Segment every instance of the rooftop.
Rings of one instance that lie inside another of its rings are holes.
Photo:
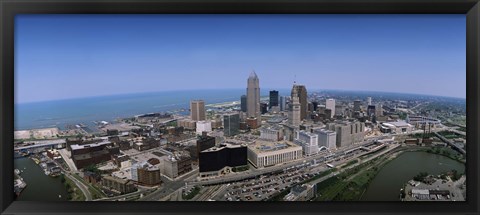
[[[402,127],[407,127],[411,126],[411,125],[404,121],[394,121],[396,122],[392,122],[382,123],[387,126]]]
[[[77,144],[71,145],[71,149],[74,150],[82,149],[87,148],[97,147],[103,145],[109,145],[112,143],[108,141],[103,141],[105,142],[94,143],[90,144],[80,145]]]
[[[217,151],[221,150],[225,148],[238,148],[247,146],[243,144],[239,145],[235,145],[226,143],[224,143],[218,147],[215,146],[215,147],[210,148],[203,151],[201,152],[210,152]]]
[[[256,140],[255,143],[248,146],[249,148],[257,153],[274,151],[278,151],[293,147],[301,147],[297,145],[290,141],[282,140],[284,141],[272,141],[260,140]]]

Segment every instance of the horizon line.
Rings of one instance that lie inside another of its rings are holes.
[[[204,89],[180,89],[172,90],[150,91],[138,92],[122,93],[102,95],[86,96],[75,97],[67,98],[32,101],[14,103],[14,105],[19,105],[49,102],[64,101],[81,99],[100,98],[105,97],[120,96],[140,94],[158,93],[167,92],[178,92],[198,90],[240,90],[244,88],[224,88],[220,89],[216,88],[206,88]],[[459,97],[439,95],[425,94],[420,93],[400,92],[383,91],[367,90],[360,90],[338,89],[329,89],[313,88],[310,90],[317,91],[327,91],[325,92],[332,91],[352,92],[365,93],[382,93],[401,94],[414,95],[419,96],[440,97],[458,99],[466,99],[466,97]],[[291,88],[262,88],[265,90],[288,90]],[[308,87],[307,92],[308,94]]]

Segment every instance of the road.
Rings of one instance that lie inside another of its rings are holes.
[[[173,193],[174,192],[178,192],[178,190],[185,186],[185,180],[194,177],[196,177],[198,173],[198,169],[196,169],[180,177],[173,181],[171,181],[168,179],[162,176],[162,181],[164,181],[164,184],[157,190],[139,199],[139,201],[158,201]]]
[[[114,201],[121,200],[125,198],[128,198],[141,195],[151,191],[148,189],[140,189],[135,192],[126,194],[113,197],[99,199],[93,200],[96,201]]]
[[[283,169],[299,165],[304,163],[311,162],[314,160],[321,159],[328,155],[328,153],[324,152],[313,156],[306,157],[303,159],[289,162],[282,165],[275,166],[258,169],[254,169],[249,171],[237,173],[232,173],[231,175],[225,176],[221,178],[217,178],[209,179],[201,181],[194,181],[188,182],[188,185],[210,185],[238,181],[251,178],[262,175],[268,173],[279,171],[283,171]],[[370,144],[375,141],[372,137],[372,140],[368,140],[351,146],[341,150],[335,151],[335,154],[342,153],[349,150],[365,145]]]
[[[87,186],[77,179],[72,175],[68,172],[64,172],[64,175],[74,182],[76,185],[82,192],[86,198],[85,201],[92,201],[92,196]]]
[[[368,159],[363,160],[348,167],[339,171],[334,172],[328,175],[310,182],[307,184],[314,185],[327,179],[342,172],[347,169],[350,169],[362,164],[370,161],[371,160],[390,152],[400,146],[401,145],[395,144],[397,145],[390,145],[388,149],[386,150],[384,150],[379,153],[367,158]]]

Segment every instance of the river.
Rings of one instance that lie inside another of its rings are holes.
[[[34,161],[29,158],[23,157],[25,158],[19,158],[14,160],[14,168],[24,171],[20,175],[24,180],[27,183],[27,187],[25,188],[17,199],[17,200],[22,201],[67,201],[67,196],[68,194],[65,187],[61,182],[60,176],[55,178],[45,175],[41,167],[37,165]]]
[[[456,161],[444,156],[423,152],[407,152],[403,153],[393,160],[386,164],[372,181],[360,200],[365,201],[399,201],[399,193],[404,184],[410,180],[420,172],[426,172],[430,174],[439,174],[454,169],[460,172],[464,172],[465,166],[463,163]]]

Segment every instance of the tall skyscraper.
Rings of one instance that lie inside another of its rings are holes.
[[[368,105],[367,110],[368,117],[369,116],[371,116],[376,114],[376,109],[375,105]]]
[[[375,116],[379,117],[377,116],[383,116],[383,108],[382,104],[377,104],[375,108],[375,113],[376,111]]]
[[[367,105],[372,105],[372,98],[371,97],[367,97]]]
[[[205,120],[205,104],[203,100],[192,100],[190,103],[190,111],[191,111],[190,115],[192,120],[197,121],[201,121]]]
[[[292,100],[290,112],[288,120],[292,126],[297,127],[299,126],[302,119],[301,118],[301,105],[299,101],[299,98],[296,93],[297,92],[293,93],[295,90],[296,92],[296,88],[294,88],[294,91],[292,91],[292,94],[293,95]]]
[[[328,118],[333,118],[331,117],[335,116],[335,111],[336,107],[335,103],[335,99],[326,99],[326,103],[325,107],[326,109],[330,109],[331,111],[331,116]]]
[[[266,103],[262,103],[264,102],[260,103],[260,106],[261,114],[264,114],[268,112],[268,104]]]
[[[312,103],[313,107],[313,111],[317,111],[318,106],[318,102],[317,101],[313,101]]]
[[[241,111],[243,112],[247,112],[247,97],[246,95],[242,95],[241,98]]]
[[[355,100],[354,102],[354,106],[353,110],[356,111],[361,111],[361,101],[359,100]]]
[[[301,120],[306,119],[307,115],[308,106],[307,99],[307,91],[305,86],[304,85],[300,85],[294,84],[292,88],[291,95],[293,100],[294,95],[295,96],[297,96],[299,100],[300,106],[300,114]]]
[[[271,108],[273,106],[278,106],[279,104],[279,96],[278,91],[273,90],[269,92],[269,108]]]
[[[255,71],[252,71],[247,81],[247,117],[254,118],[258,119],[257,120],[257,126],[260,126],[261,122],[260,101],[260,94],[259,79]]]
[[[224,117],[224,135],[227,136],[233,136],[239,133],[240,117],[238,113],[231,113],[229,114],[225,114]]]
[[[286,97],[284,96],[280,96],[280,100],[279,104],[280,108],[280,111],[285,111],[286,107]]]

